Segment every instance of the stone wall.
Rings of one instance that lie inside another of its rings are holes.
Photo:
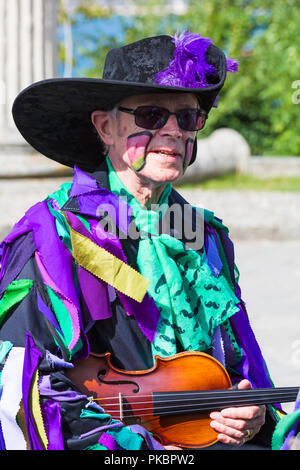
[[[33,82],[52,77],[57,75],[57,0],[0,0],[0,7],[0,157],[4,155],[8,145],[24,145],[24,141],[18,132],[12,119],[11,110],[14,99],[19,92]]]

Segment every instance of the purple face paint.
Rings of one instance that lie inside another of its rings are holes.
[[[148,147],[153,135],[150,131],[143,131],[142,132],[133,134],[128,136],[127,143],[127,154],[130,161],[130,165],[134,171],[140,171],[144,165]]]
[[[190,138],[189,137],[186,141],[185,150],[185,154],[183,166],[183,171],[185,172],[190,163],[190,162],[192,158],[194,146],[194,140]]]
[[[127,154],[129,158],[131,167],[135,171],[140,171],[143,167],[145,163],[148,148],[149,144],[153,137],[153,134],[148,131],[141,131],[143,132],[133,134],[128,137],[127,142]],[[185,145],[185,153],[184,157],[183,170],[185,171],[189,164],[192,158],[194,146],[194,139],[188,138]]]

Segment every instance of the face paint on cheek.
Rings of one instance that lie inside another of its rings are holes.
[[[130,165],[134,171],[140,171],[144,165],[148,147],[153,135],[151,132],[145,131],[141,131],[143,132],[133,134],[128,136],[127,143],[127,153],[130,163]]]
[[[192,157],[194,146],[194,140],[190,138],[189,137],[186,141],[185,150],[185,155],[183,165],[183,171],[185,172],[190,163]]]

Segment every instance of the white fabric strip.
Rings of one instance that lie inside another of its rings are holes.
[[[6,360],[1,376],[1,384],[3,388],[0,404],[0,419],[2,431],[7,451],[8,450],[26,450],[26,442],[22,431],[18,425],[16,419],[17,414],[19,410],[22,397],[22,378],[24,357],[25,349],[20,347],[13,347],[10,352]]]

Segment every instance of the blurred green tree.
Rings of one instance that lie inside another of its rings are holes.
[[[102,17],[122,34],[116,34],[115,30],[109,34],[99,30],[91,39],[93,44],[91,48],[80,51],[92,60],[92,66],[85,72],[86,76],[99,77],[103,66],[106,53],[111,48],[149,36],[159,34],[172,34],[176,31],[180,32],[186,29],[213,38],[216,45],[223,49],[226,55],[239,61],[239,74],[229,74],[228,79],[221,93],[218,108],[212,110],[206,126],[199,137],[205,137],[219,127],[229,127],[235,129],[243,135],[249,144],[253,155],[300,155],[300,43],[299,39],[300,23],[300,0],[220,0],[185,0],[186,8],[179,14],[170,9],[172,1],[156,0],[144,0],[128,2],[128,15],[120,15],[113,9],[114,1],[110,2],[111,9],[104,8],[100,0],[77,0],[77,9],[72,17],[73,23],[91,20]],[[67,0],[60,0],[62,6]],[[129,6],[136,6],[131,12]]]
[[[300,23],[300,2],[296,0],[255,0],[251,1],[241,0],[218,0],[197,2],[192,0],[189,7],[196,13],[190,17],[190,30],[201,30],[202,34],[214,38],[216,44],[230,56],[235,58],[240,62],[239,75],[229,76],[221,95],[220,103],[217,110],[212,112],[206,129],[208,133],[217,128],[226,126],[236,129],[245,137],[254,155],[300,155],[300,121],[299,117],[300,107],[297,103],[297,92],[295,88],[300,77],[300,43],[299,39]],[[199,18],[203,27],[201,28]]]

